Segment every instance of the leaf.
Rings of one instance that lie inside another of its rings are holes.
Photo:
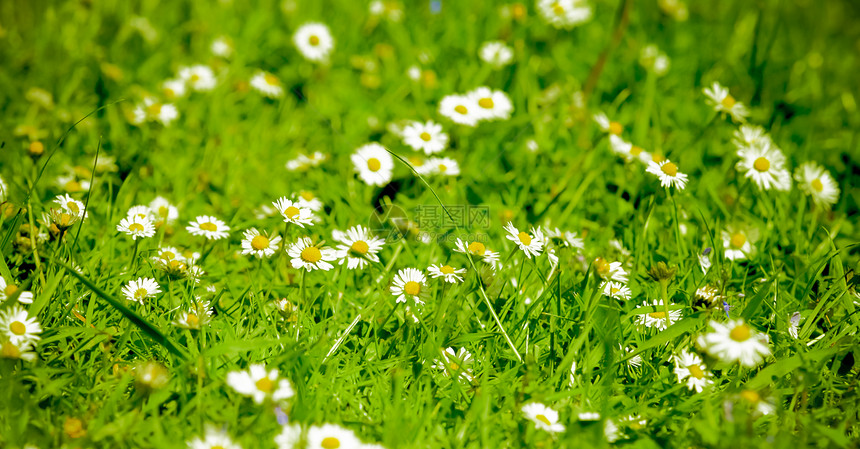
[[[741,315],[745,322],[749,322],[761,304],[764,298],[770,291],[772,283],[768,283],[766,286],[759,290],[753,298],[749,302],[744,310]]]

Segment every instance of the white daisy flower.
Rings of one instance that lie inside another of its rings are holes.
[[[155,235],[155,227],[153,221],[148,215],[141,217],[140,213],[135,213],[135,214],[121,220],[116,228],[118,232],[124,233],[132,237],[133,241],[139,238],[147,238]]]
[[[659,163],[651,161],[646,170],[646,171],[656,176],[660,179],[661,186],[666,188],[673,187],[678,190],[683,190],[685,187],[688,179],[687,175],[678,171],[677,165],[667,159],[665,159]]]
[[[319,23],[306,23],[299,27],[293,36],[293,41],[300,53],[308,60],[318,62],[323,62],[327,61],[330,54],[334,47],[334,40],[329,29],[325,24]]]
[[[706,248],[705,251],[698,255],[698,259],[700,267],[703,273],[703,274],[707,274],[712,265],[712,263],[710,258],[711,248]]]
[[[757,392],[752,390],[744,390],[739,393],[740,398],[745,400],[754,407],[754,412],[760,415],[769,415],[775,412],[776,408],[772,401],[764,398]]]
[[[161,289],[158,283],[152,278],[142,278],[140,277],[136,280],[132,280],[122,288],[122,292],[129,301],[137,302],[143,304],[145,299],[153,298],[159,293],[161,293]]]
[[[0,202],[5,202],[7,198],[8,192],[8,187],[1,177],[0,180]]]
[[[180,116],[174,104],[158,102],[154,97],[147,97],[133,110],[133,123],[139,125],[147,121],[158,121],[164,126],[168,126]]]
[[[216,240],[228,237],[230,228],[222,221],[212,216],[207,216],[197,216],[195,221],[190,222],[186,229],[193,235],[198,236],[202,236],[210,240]]]
[[[695,297],[700,299],[704,301],[709,304],[712,304],[719,300],[725,297],[719,294],[719,289],[713,286],[709,285],[705,285],[696,290]]]
[[[425,164],[429,173],[432,174],[436,174],[444,176],[458,176],[460,173],[459,165],[457,161],[453,159],[445,157],[435,157],[427,160]]]
[[[652,71],[656,76],[664,76],[668,71],[670,63],[669,59],[666,54],[659,50],[657,46],[653,44],[649,44],[640,50],[639,61],[640,65],[647,70]]]
[[[242,449],[240,445],[234,442],[225,431],[212,426],[207,426],[204,437],[203,438],[197,437],[187,442],[188,449]]]
[[[479,107],[472,96],[454,94],[443,97],[439,104],[439,114],[449,119],[455,123],[466,126],[472,127],[476,126],[480,118],[478,111]]]
[[[311,238],[307,237],[303,237],[289,247],[287,252],[291,259],[292,266],[297,269],[304,269],[308,271],[318,270],[322,270],[326,271],[332,269],[333,265],[329,263],[338,259],[335,250],[325,247],[320,247],[314,246]]]
[[[295,196],[298,207],[303,207],[309,209],[313,212],[316,212],[322,210],[324,206],[321,200],[315,196],[312,192],[303,190],[293,195]]]
[[[609,134],[620,136],[623,131],[623,127],[620,122],[615,121],[611,121],[605,113],[601,112],[593,115],[593,119],[598,125],[601,130],[602,131]]]
[[[39,334],[43,331],[36,318],[30,318],[27,311],[18,305],[12,307],[0,312],[0,339],[6,340],[17,346],[27,343],[34,343],[40,339]]]
[[[247,229],[243,234],[243,239],[241,243],[243,255],[252,255],[261,259],[271,257],[275,252],[281,241],[281,237],[274,235],[262,234],[255,228]]]
[[[197,296],[194,304],[178,311],[173,324],[178,327],[193,330],[198,330],[207,325],[211,319],[212,312],[210,302],[202,300]]]
[[[351,155],[351,159],[361,180],[367,184],[373,186],[381,186],[386,184],[391,180],[394,166],[393,158],[383,146],[377,143],[368,143],[358,148],[355,153]]]
[[[609,135],[610,146],[613,152],[623,157],[628,161],[639,161],[648,164],[652,162],[652,156],[642,148],[624,140],[620,137],[614,134]]]
[[[130,208],[127,212],[126,218],[136,217],[142,219],[150,217],[151,213],[150,209],[144,205],[135,205]]]
[[[490,41],[483,43],[479,50],[479,56],[481,60],[497,69],[510,64],[514,58],[513,50],[501,41]]]
[[[7,283],[4,278],[0,275],[0,303],[2,303],[17,293],[17,301],[23,304],[31,304],[34,299],[33,293],[28,291],[18,291],[21,289],[17,285],[11,282]]]
[[[537,6],[539,14],[543,19],[555,28],[569,29],[586,22],[592,18],[592,8],[590,4],[587,0],[538,0]]]
[[[332,232],[333,238],[341,244],[336,247],[338,257],[341,265],[346,263],[348,269],[362,269],[366,267],[370,261],[375,262],[379,262],[378,253],[384,244],[384,240],[373,236],[368,228],[358,225],[343,232],[336,230]]]
[[[472,354],[462,346],[456,353],[450,346],[442,352],[443,360],[436,360],[433,365],[433,368],[438,369],[448,376],[449,370],[453,374],[463,378],[471,382],[473,379],[470,368],[473,362]]]
[[[290,160],[286,163],[286,170],[293,171],[306,170],[309,168],[318,166],[327,159],[327,155],[321,152],[317,151],[309,155],[301,153],[294,159]]]
[[[444,281],[450,283],[458,283],[463,281],[462,275],[466,272],[465,268],[456,269],[448,265],[437,264],[428,266],[428,271],[432,278],[436,278],[443,277]]]
[[[162,93],[166,99],[173,100],[184,97],[186,93],[186,88],[185,81],[181,79],[168,79],[163,82],[161,86]]]
[[[61,230],[67,229],[79,221],[85,219],[87,215],[84,203],[73,199],[67,194],[55,197],[54,202],[60,205],[58,209],[52,208],[49,213],[49,220]]]
[[[263,71],[259,71],[250,79],[250,85],[261,94],[269,98],[276,99],[283,97],[284,91],[281,81],[278,77],[270,73]]]
[[[697,340],[698,345],[712,356],[726,363],[738,362],[742,365],[748,367],[754,367],[760,364],[770,353],[767,335],[759,333],[748,326],[742,319],[728,321],[725,325],[714,321],[709,321],[713,332],[699,336]]]
[[[805,194],[811,197],[815,204],[824,208],[828,208],[837,202],[840,194],[840,189],[832,176],[824,168],[813,162],[806,162],[796,169],[794,176],[800,190]]]
[[[306,449],[361,449],[363,446],[362,442],[355,436],[354,432],[337,425],[331,424],[324,424],[320,426],[310,426],[307,432],[307,444]]]
[[[523,405],[522,409],[521,409],[525,416],[534,423],[536,428],[553,433],[565,432],[565,425],[558,423],[558,412],[542,404],[533,402]]]
[[[184,67],[179,70],[179,78],[183,80],[189,85],[192,90],[199,92],[211,91],[216,86],[216,79],[214,73],[211,68],[205,65],[194,65],[190,67]]]
[[[163,223],[169,225],[175,223],[179,216],[177,208],[166,199],[160,196],[158,196],[149,203],[148,207],[156,223]]]
[[[641,313],[636,316],[638,323],[646,327],[653,328],[660,330],[664,330],[682,318],[682,310],[669,310],[668,315],[668,324],[667,321],[667,315],[664,309],[664,305],[663,300],[654,300],[649,304],[647,301],[639,307],[652,307],[657,310],[650,312]],[[670,303],[669,307],[676,305]]]
[[[479,87],[466,94],[477,105],[476,112],[479,120],[505,120],[509,119],[513,110],[513,106],[509,97],[503,91],[497,90],[493,90],[487,87]]]
[[[791,177],[789,172],[785,167],[786,158],[777,147],[770,145],[754,146],[738,151],[738,155],[741,159],[737,164],[737,170],[743,173],[746,178],[750,178],[761,190],[767,190],[774,189],[787,192],[791,187]]]
[[[617,282],[609,281],[605,281],[602,285],[601,289],[604,295],[615,299],[624,300],[629,300],[631,296],[631,293],[628,287],[621,283]]]
[[[210,47],[210,51],[216,56],[223,58],[228,58],[232,55],[233,51],[233,47],[230,41],[227,37],[222,36],[215,39],[212,43]]]
[[[0,336],[0,358],[14,359],[18,359],[30,362],[36,359],[37,355],[33,350],[34,346],[34,343],[29,341],[23,341],[16,343]]]
[[[285,223],[289,223],[304,227],[304,225],[313,226],[313,214],[310,208],[304,207],[297,202],[294,202],[285,196],[272,203],[275,209],[281,213]]]
[[[756,249],[754,245],[758,238],[758,234],[755,230],[732,226],[728,226],[725,230],[721,231],[721,237],[723,242],[723,246],[725,250],[725,257],[730,260],[744,260],[754,254]]]
[[[773,146],[774,144],[770,137],[762,127],[754,125],[742,124],[734,133],[734,141],[735,145],[740,152],[750,147],[764,147]]]
[[[279,373],[277,369],[272,369],[267,371],[265,366],[261,364],[252,364],[247,371],[234,371],[227,374],[226,383],[232,387],[235,391],[244,396],[251,397],[258,404],[263,403],[264,400],[270,399],[276,402],[288,399],[295,394],[288,379],[278,377]]]
[[[552,229],[548,228],[546,230],[546,234],[547,238],[568,247],[581,250],[584,249],[584,241],[578,236],[576,232],[562,231],[557,227]]]
[[[420,270],[413,268],[405,268],[398,271],[390,288],[393,295],[396,296],[396,302],[400,303],[404,303],[411,299],[415,304],[423,304],[423,300],[429,292],[426,283],[426,278]]]
[[[495,270],[499,264],[500,266],[500,257],[499,253],[491,250],[482,243],[477,241],[468,242],[468,241],[457,238],[455,251],[464,254],[468,253],[473,256],[480,257],[483,262],[491,265]]]
[[[407,75],[411,80],[415,81],[419,81],[421,77],[421,69],[420,67],[416,65],[411,65],[407,70]]]
[[[677,375],[679,383],[686,383],[687,388],[701,393],[706,386],[713,384],[712,373],[708,371],[702,360],[698,355],[685,350],[675,357],[675,366],[674,373]]]
[[[603,257],[599,257],[594,260],[593,264],[598,275],[603,279],[607,281],[616,281],[625,284],[628,282],[628,278],[626,270],[623,267],[621,262],[607,262]]]
[[[577,416],[579,421],[596,421],[600,420],[601,417],[599,413],[595,412],[591,412],[585,411],[587,412],[580,412]]]
[[[531,227],[531,233],[521,232],[510,222],[503,228],[508,232],[507,239],[515,243],[519,249],[523,251],[527,258],[536,257],[541,253],[546,243],[544,236],[540,228]]]
[[[443,151],[448,144],[449,136],[443,132],[442,126],[430,120],[425,123],[417,122],[412,122],[402,129],[401,136],[404,143],[414,149],[422,151],[428,155]]]
[[[718,82],[714,82],[710,88],[705,87],[704,93],[708,98],[708,103],[718,112],[724,112],[730,115],[736,122],[744,122],[749,113],[748,109],[741,103],[736,101],[730,94],[728,89],[720,85]]]

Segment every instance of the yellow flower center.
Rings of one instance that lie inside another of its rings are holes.
[[[742,248],[746,242],[746,237],[742,233],[738,232],[732,235],[730,239],[730,246],[737,249]]]
[[[306,191],[301,191],[299,195],[300,195],[304,200],[309,201],[313,200],[315,197],[312,192]]]
[[[457,371],[460,369],[460,365],[454,362],[451,362],[450,364],[449,362],[449,366],[452,371]]]
[[[2,346],[0,346],[0,357],[9,358],[20,358],[20,351],[18,347],[10,342],[2,342]]]
[[[212,232],[216,232],[218,229],[217,225],[211,222],[205,222],[198,225],[201,230]]]
[[[426,132],[422,132],[419,137],[423,140],[427,142],[428,142],[431,140],[432,136],[428,133]]]
[[[512,10],[512,15],[514,18],[518,20],[522,18],[526,15],[526,11],[525,7],[521,4],[518,3],[513,5]]]
[[[630,150],[630,154],[634,156],[638,156],[640,154],[644,151],[644,149],[635,145],[632,145]]]
[[[552,8],[554,14],[558,15],[562,15],[565,13],[565,9],[558,3],[553,3]]]
[[[257,389],[265,393],[271,393],[274,387],[274,383],[267,377],[263,377],[255,383]]]
[[[758,157],[754,162],[753,166],[756,170],[760,172],[764,172],[768,170],[770,168],[770,164],[769,160],[764,157]]]
[[[602,276],[609,274],[610,269],[610,265],[605,259],[601,257],[597,257],[594,261],[594,265],[597,272],[599,274]]]
[[[751,336],[751,332],[749,327],[745,324],[742,324],[732,329],[729,335],[731,339],[738,342],[742,342],[748,340]]]
[[[72,219],[71,215],[67,213],[63,213],[60,215],[60,219],[57,224],[63,227],[68,226]]]
[[[144,227],[142,224],[138,223],[132,223],[129,227],[128,229],[133,232],[142,232],[144,231]]]
[[[292,219],[296,217],[300,214],[300,211],[297,207],[293,206],[289,206],[284,210],[284,214],[287,218]]]
[[[17,285],[12,284],[8,284],[4,289],[4,293],[7,298],[15,293],[18,289]]]
[[[321,447],[325,449],[337,449],[341,446],[340,442],[337,438],[333,437],[325,437],[321,442]]]
[[[550,421],[546,416],[542,414],[539,414],[535,416],[536,419],[549,426],[552,425]]]
[[[811,185],[814,190],[818,192],[822,192],[824,187],[820,179],[816,178],[817,179],[812,180]]]
[[[410,157],[409,160],[410,164],[416,167],[419,167],[424,165],[424,160],[419,157]]]
[[[439,164],[438,166],[438,170],[443,173],[447,171],[447,166],[443,164]]]
[[[147,107],[147,113],[152,116],[156,116],[160,114],[162,107],[163,106],[159,103],[153,103]]]
[[[704,372],[699,365],[695,364],[687,366],[691,376],[695,377],[696,379],[700,379],[704,378]]]
[[[319,37],[315,35],[311,35],[308,40],[309,44],[313,46],[315,46],[319,45],[320,41]]]
[[[176,256],[173,252],[169,251],[164,251],[160,253],[160,258],[164,260],[171,260],[176,258]]]
[[[652,156],[652,161],[659,163],[663,162],[666,158],[661,154],[657,153],[653,153]]]
[[[468,248],[469,252],[473,254],[473,255],[482,256],[484,255],[486,250],[485,245],[479,242],[471,242],[468,246]]]
[[[494,107],[494,103],[491,97],[486,97],[484,98],[479,99],[478,104],[481,107],[485,109],[491,109]]]
[[[612,134],[616,135],[620,135],[623,131],[623,127],[620,123],[615,121],[611,121],[609,125],[609,132]]]
[[[613,295],[617,294],[620,290],[619,288],[614,287],[610,287],[610,294]]]
[[[321,260],[322,256],[320,250],[314,246],[310,246],[304,249],[303,249],[300,255],[301,259],[309,263],[315,263]]]
[[[13,334],[18,335],[24,335],[26,332],[26,327],[22,322],[18,321],[15,321],[10,324],[10,329]]]
[[[80,214],[80,209],[76,202],[68,202],[66,206],[72,213],[76,215]]]
[[[268,85],[273,86],[280,86],[280,80],[274,75],[267,73],[264,76],[264,80]]]
[[[373,172],[377,172],[381,167],[381,162],[376,158],[369,158],[367,162],[368,169]]]
[[[647,314],[651,317],[657,319],[665,319],[667,315],[666,316],[666,312],[662,311],[658,312],[654,312]]]
[[[731,95],[727,94],[725,98],[721,101],[721,105],[725,108],[727,109],[731,109],[736,103],[736,101]]]
[[[518,237],[521,243],[528,246],[531,242],[532,241],[532,237],[528,234],[524,232],[519,232]]]
[[[188,313],[186,317],[186,321],[189,327],[195,327],[199,326],[199,319],[197,315],[193,313]]]
[[[418,282],[410,281],[405,284],[404,288],[404,292],[408,295],[415,296],[419,295],[421,286]]]
[[[468,113],[468,109],[463,105],[457,105],[454,109],[454,111],[460,114],[465,115]]]
[[[362,255],[366,255],[369,250],[369,246],[365,241],[357,240],[351,245],[350,250],[355,253]]]
[[[454,268],[448,265],[445,265],[440,268],[440,272],[444,274],[454,274],[455,271]]]
[[[756,392],[751,390],[745,390],[740,393],[741,397],[752,403],[756,403],[760,401],[761,399],[760,395]]]
[[[262,235],[257,235],[252,238],[251,243],[251,247],[255,250],[259,251],[264,250],[269,248],[269,239]]]
[[[149,293],[147,289],[143,288],[138,288],[134,293],[134,298],[138,300],[144,299]]]
[[[200,76],[199,75],[195,73],[190,76],[190,81],[191,83],[195,83],[199,81],[200,80]]]
[[[678,170],[677,166],[673,163],[669,162],[667,162],[660,167],[662,172],[667,175],[671,177],[675,177],[677,174]]]
[[[169,214],[169,208],[166,206],[160,206],[158,210],[158,212],[159,216],[163,217],[167,217]]]

